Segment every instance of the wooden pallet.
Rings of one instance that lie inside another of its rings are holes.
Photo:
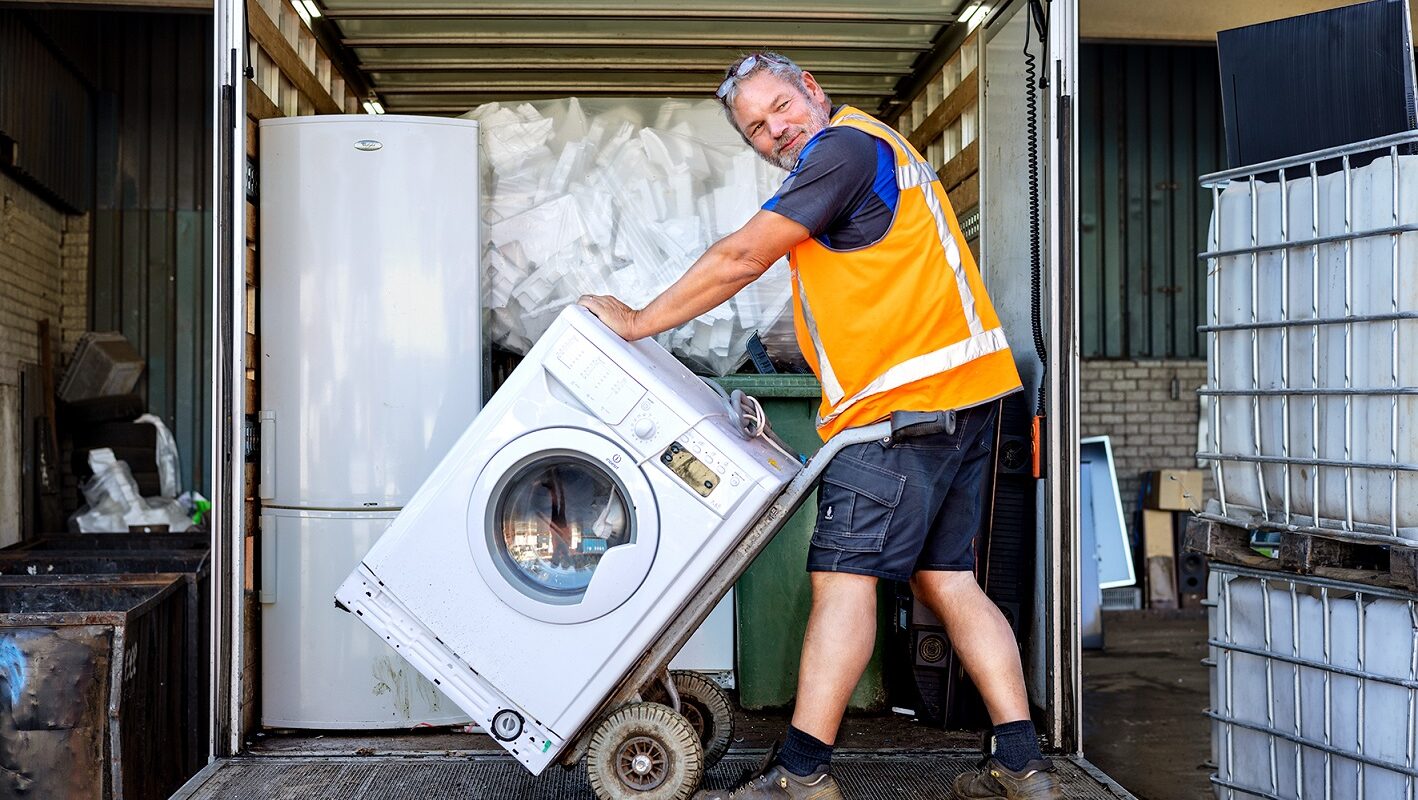
[[[1185,537],[1185,549],[1202,554],[1213,560],[1252,568],[1303,575],[1310,575],[1343,581],[1418,592],[1418,549],[1348,542],[1302,532],[1280,532],[1277,557],[1269,557],[1258,552],[1251,545],[1252,530],[1194,517],[1189,522]]]

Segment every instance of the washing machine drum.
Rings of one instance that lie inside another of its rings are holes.
[[[468,510],[469,545],[484,580],[505,603],[532,618],[558,623],[584,622],[611,612],[632,596],[652,567],[659,533],[652,488],[628,451],[600,436],[578,429],[549,429],[526,434],[506,446],[487,464],[474,487]]]
[[[498,498],[492,518],[502,556],[510,560],[516,577],[527,582],[533,590],[576,596],[583,595],[602,557],[612,548],[630,543],[630,522],[625,495],[604,470],[579,458],[565,455],[551,455],[531,461],[512,476]]]

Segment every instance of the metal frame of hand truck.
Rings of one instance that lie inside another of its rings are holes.
[[[747,568],[801,506],[814,489],[833,458],[847,447],[875,441],[891,441],[892,422],[884,421],[869,425],[847,429],[829,439],[746,532],[735,547],[688,597],[657,640],[638,660],[598,709],[572,737],[572,744],[563,750],[560,762],[566,769],[577,766],[588,750],[592,736],[605,717],[627,703],[635,702],[647,688],[658,681],[664,681],[672,703],[678,696],[667,673],[667,666]]]

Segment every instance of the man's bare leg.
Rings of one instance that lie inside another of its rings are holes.
[[[834,743],[848,702],[873,652],[876,635],[876,578],[848,573],[812,572],[811,579],[813,602],[802,648],[796,704],[792,721],[793,726],[829,745]]]
[[[940,620],[967,673],[981,694],[994,725],[1031,718],[1017,642],[1007,621],[997,607],[985,594],[970,571],[924,571],[914,574],[911,584],[915,596],[923,601]]]

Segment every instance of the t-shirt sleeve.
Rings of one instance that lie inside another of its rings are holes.
[[[878,157],[875,137],[853,128],[833,127],[820,132],[801,153],[797,163],[774,196],[761,206],[804,225],[815,238],[822,238],[825,233],[847,222],[872,188],[876,175]]]

